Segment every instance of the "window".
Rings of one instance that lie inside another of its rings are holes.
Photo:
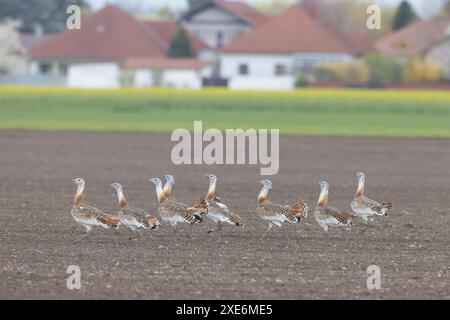
[[[249,71],[248,69],[249,69],[247,64],[240,64],[238,70],[239,75],[248,75]]]
[[[65,76],[67,75],[68,71],[68,66],[63,64],[59,65],[59,74]]]
[[[286,75],[286,69],[285,65],[279,64],[278,63],[275,67],[275,75],[280,76]]]
[[[39,64],[39,72],[42,74],[49,74],[51,70],[52,67],[50,63],[43,63]]]
[[[216,46],[219,48],[223,46],[223,33],[222,31],[218,31],[216,34]]]

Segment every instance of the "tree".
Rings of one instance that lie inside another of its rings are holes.
[[[190,36],[187,31],[180,26],[171,42],[169,53],[170,57],[194,57],[195,53]]]
[[[394,57],[377,54],[369,54],[364,58],[364,62],[369,69],[370,83],[374,85],[386,85],[392,83],[396,83],[401,82],[402,78],[402,66]]]
[[[442,15],[448,18],[449,16],[450,18],[450,0],[448,0],[444,5],[442,9]]]
[[[431,62],[424,62],[420,57],[413,57],[407,64],[403,72],[403,79],[406,83],[410,83],[415,84],[413,83],[428,82],[436,82],[441,79],[442,73],[438,66]]]
[[[409,3],[408,1],[402,1],[398,8],[393,22],[392,29],[393,31],[400,29],[414,21],[417,17],[412,7]]]
[[[25,51],[21,43],[19,35],[17,29],[20,25],[20,21],[9,19],[7,19],[0,23],[0,76],[9,74],[13,73],[23,67],[25,63],[25,59],[24,55]]]
[[[368,19],[367,9],[373,2],[373,0],[316,0],[317,19],[324,25],[334,30],[340,31],[344,33],[362,33],[369,39],[374,40],[390,32],[389,28],[383,27],[387,25],[391,27],[395,8],[394,9],[388,6],[381,6],[382,28],[378,30],[370,30],[367,26],[367,17]],[[311,4],[311,0],[302,2],[306,5]]]
[[[5,17],[20,20],[21,24],[20,31],[26,33],[32,33],[37,25],[41,25],[46,33],[51,33],[59,31],[64,28],[67,17],[66,9],[70,5],[78,5],[83,8],[87,8],[86,0],[38,0],[28,1],[6,0],[0,0],[0,20]]]
[[[192,9],[200,6],[210,1],[211,0],[188,0],[189,9]]]

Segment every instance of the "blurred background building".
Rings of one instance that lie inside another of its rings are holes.
[[[395,6],[382,6],[382,29],[373,31],[367,29],[366,25],[368,0],[307,0],[299,1],[279,0],[252,2],[225,0],[188,0],[189,7],[179,10],[169,6],[148,10],[138,6],[134,7],[126,1],[116,1],[93,10],[85,0],[21,2],[10,0],[0,0],[0,81],[9,84],[34,85],[53,85],[94,88],[141,87],[164,86],[178,88],[201,88],[207,86],[222,86],[234,89],[290,89],[304,85],[329,86],[378,86],[442,82],[450,78],[450,1],[431,1],[436,8],[429,10],[426,19],[417,14],[417,0],[415,8],[406,0]],[[82,9],[81,29],[68,30],[65,25],[67,5],[78,4]]]

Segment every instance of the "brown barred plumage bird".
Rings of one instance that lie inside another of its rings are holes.
[[[217,224],[217,228],[216,231],[220,231],[223,223],[239,226],[244,226],[244,221],[239,215],[235,213],[230,211],[226,205],[222,203],[218,197],[216,197],[215,190],[217,182],[217,177],[212,174],[206,176],[209,180],[209,186],[206,198],[207,206],[208,204],[207,213],[207,217]],[[213,229],[208,232],[214,231]]]
[[[118,215],[123,225],[134,231],[141,228],[146,229],[151,229],[155,230],[159,227],[160,223],[157,217],[154,216],[142,209],[131,207],[128,203],[124,195],[123,186],[119,183],[112,183],[111,186],[115,189],[117,196],[119,207]]]
[[[328,206],[328,202],[329,184],[325,181],[320,181],[321,192],[316,207],[314,214],[316,220],[321,227],[327,232],[329,227],[351,227],[353,223],[352,224],[353,212],[345,212],[341,210]]]
[[[357,172],[356,174],[358,178],[358,185],[356,193],[354,198],[351,204],[351,208],[356,215],[367,221],[375,215],[384,216],[382,215],[387,215],[387,210],[392,208],[392,202],[385,202],[379,203],[376,201],[370,199],[365,196],[365,174],[362,172]]]
[[[168,199],[165,194],[162,187],[162,181],[158,178],[153,178],[149,180],[155,185],[157,198],[159,203],[158,211],[163,221],[170,223],[172,226],[176,226],[178,222],[179,223],[188,223],[192,225],[197,222],[201,222],[202,218],[200,214],[198,214],[199,211],[206,210],[207,206],[206,202],[204,198],[200,199],[198,203],[191,207],[188,206],[182,203],[177,202],[172,199]]]
[[[167,199],[171,197],[172,189],[173,186],[175,181],[173,176],[171,175],[165,175],[166,182],[165,183],[163,189],[164,194]]]
[[[118,217],[87,204],[83,202],[85,183],[84,179],[80,178],[77,178],[72,181],[77,184],[77,191],[74,198],[73,208],[72,206],[71,214],[75,221],[86,228],[86,236],[91,231],[94,226],[100,226],[107,229],[117,228],[121,225],[120,220]]]
[[[269,226],[266,232],[261,239],[263,239],[275,224],[280,227],[282,222],[297,223],[306,218],[309,210],[306,202],[300,201],[291,206],[287,206],[272,202],[268,200],[268,194],[272,186],[272,182],[269,180],[263,180],[259,182],[264,185],[258,196],[257,203],[257,208],[256,212],[259,217],[268,222]]]

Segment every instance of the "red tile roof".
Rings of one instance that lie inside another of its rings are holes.
[[[112,5],[109,5],[101,10],[89,16],[82,22],[80,30],[73,30],[65,29],[50,38],[31,50],[31,58],[36,59],[99,59],[120,60],[130,56],[165,56],[165,52],[139,22],[123,11]]]
[[[287,53],[310,52],[345,53],[352,54],[343,44],[324,28],[322,27],[307,14],[300,5],[294,5],[289,9],[234,41],[222,50],[223,52],[236,53]]]
[[[30,54],[32,59],[41,60],[55,59],[78,60],[105,60],[120,61],[128,57],[166,57],[170,44],[171,37],[175,34],[177,27],[176,22],[147,22],[135,20],[131,15],[112,5],[107,5],[102,9],[82,20],[81,30],[70,30],[66,29],[50,37],[31,50]],[[196,50],[206,49],[206,45],[193,36],[193,43]]]
[[[194,8],[183,15],[182,19],[188,19],[199,12],[213,5],[214,5],[226,11],[251,25],[256,26],[261,24],[269,20],[269,17],[268,17],[244,2],[239,1],[221,0],[211,0],[201,5]]]
[[[178,59],[170,58],[129,58],[121,65],[125,68],[134,69],[140,68],[144,68],[153,69],[153,68],[160,69],[190,69],[199,70],[210,64],[210,62],[195,59],[183,58],[176,58]]]
[[[170,44],[178,29],[178,26],[176,22],[168,21],[141,21],[141,22],[145,29],[152,33],[156,41],[168,52]],[[196,52],[197,52],[210,48],[195,36],[191,35],[192,44]]]
[[[217,0],[213,0],[217,5],[234,14],[240,18],[254,25],[258,25],[263,23],[269,20],[269,17],[268,17],[252,7],[247,4],[243,2],[237,1]]]
[[[347,49],[348,52],[355,56],[363,56],[369,53],[372,53],[377,51],[375,48],[365,35],[355,32],[341,32],[336,30],[328,29]]]
[[[422,21],[415,22],[380,39],[375,44],[375,48],[380,52],[386,54],[402,54],[415,55],[421,53],[434,43],[445,37],[445,32],[450,26],[450,20],[444,19],[438,19],[440,20]]]

